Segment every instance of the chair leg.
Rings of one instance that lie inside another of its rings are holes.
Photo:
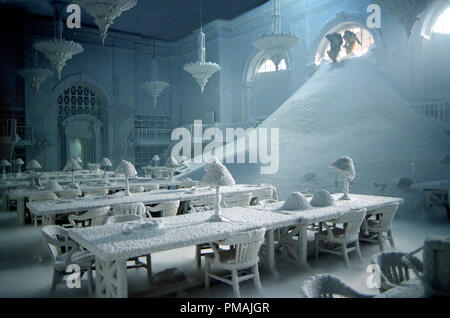
[[[258,264],[257,264],[252,267],[252,272],[254,276],[254,282],[255,286],[259,291],[263,289],[262,288],[260,280],[259,272],[258,268]]]
[[[315,240],[315,256],[316,262],[318,262],[319,254],[319,239],[316,235]]]
[[[346,243],[343,243],[341,246],[343,257],[344,257],[345,265],[348,266],[350,265],[348,256],[347,251]]]
[[[147,276],[150,281],[152,277],[152,267],[151,258],[151,254],[147,254],[149,255],[146,255],[146,262]]]
[[[380,231],[377,235],[379,246],[381,252],[384,252],[384,239],[382,231],[381,233]]]
[[[359,258],[362,263],[363,261],[363,259],[360,248],[359,240],[357,240],[356,243],[356,250]]]
[[[239,282],[238,279],[237,270],[232,270],[232,276],[233,290],[236,298],[240,298]]]
[[[88,292],[89,296],[93,296],[94,292],[93,281],[92,269],[90,268],[87,269],[88,286]]]
[[[208,289],[210,286],[210,279],[209,274],[210,266],[210,262],[208,258],[205,258],[205,289]]]
[[[392,230],[389,230],[388,233],[389,242],[390,242],[392,248],[394,249],[396,248],[392,233]]]
[[[196,251],[195,258],[196,260],[197,268],[201,268],[201,249],[199,245],[196,246]]]
[[[50,292],[53,292],[55,290],[58,283],[60,279],[60,275],[61,276],[59,272],[54,269],[53,270],[52,282]]]

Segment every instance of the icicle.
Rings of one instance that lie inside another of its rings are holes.
[[[206,59],[205,39],[205,35],[203,32],[202,28],[201,27],[200,32],[198,38],[199,43],[199,47],[198,58],[201,63],[205,63]]]

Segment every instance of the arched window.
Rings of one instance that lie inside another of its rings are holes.
[[[97,118],[97,119],[102,120],[103,114],[102,108],[98,97],[94,91],[89,88],[80,84],[78,85],[74,85],[64,90],[64,92],[59,96],[57,101],[58,111],[58,124],[60,125],[66,119],[72,116],[77,115],[90,115]]]
[[[371,33],[366,29],[356,23],[345,23],[335,27],[328,32],[328,34],[333,33],[339,33],[343,38],[346,31],[350,31],[355,34],[358,40],[355,47],[353,51],[350,55],[359,57],[366,54],[371,48],[375,42],[373,37]],[[325,37],[319,44],[315,59],[316,65],[320,65],[322,61],[331,61],[327,53],[331,47],[329,42]],[[349,55],[344,47],[345,41],[344,42],[342,48],[337,58],[339,61]]]
[[[262,60],[258,68],[257,69],[256,73],[264,73],[273,72],[277,71],[276,67],[274,63],[271,59],[267,58],[266,58]],[[278,70],[286,70],[287,68],[286,62],[285,59],[282,59],[279,64],[278,66]]]
[[[439,33],[450,34],[450,7],[448,7],[439,17],[436,21],[433,27],[432,32]]]

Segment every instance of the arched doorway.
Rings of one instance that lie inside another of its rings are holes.
[[[83,161],[85,167],[90,163],[100,162],[104,149],[103,145],[107,141],[105,129],[103,128],[105,119],[105,98],[95,86],[91,83],[80,81],[69,83],[59,94],[56,101],[58,124],[60,152],[61,167],[70,159],[80,157]]]

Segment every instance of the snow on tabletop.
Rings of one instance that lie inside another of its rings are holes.
[[[32,202],[27,202],[27,207],[36,215],[52,215],[78,212],[110,205],[111,206],[115,205],[139,202],[143,202],[147,204],[160,202],[177,200],[186,201],[215,195],[215,189],[200,187],[196,193],[189,192],[189,189],[169,190],[162,190],[147,192],[133,194],[132,196],[121,197],[115,198],[110,196],[99,198],[80,198],[68,203],[61,204],[56,201]],[[257,196],[260,190],[272,189],[272,186],[261,185],[235,185],[221,187],[221,194],[227,194],[247,192],[252,192],[253,196]]]
[[[268,229],[275,227],[287,226],[296,222],[296,216],[286,215],[243,208],[224,209],[221,214],[231,221],[228,222],[207,222],[214,212],[195,213],[159,219],[156,221],[162,223],[158,226],[145,225],[145,221],[115,224],[77,229],[69,229],[69,236],[97,256],[105,260],[124,259],[156,252],[204,243],[223,240],[239,233],[264,227]]]

